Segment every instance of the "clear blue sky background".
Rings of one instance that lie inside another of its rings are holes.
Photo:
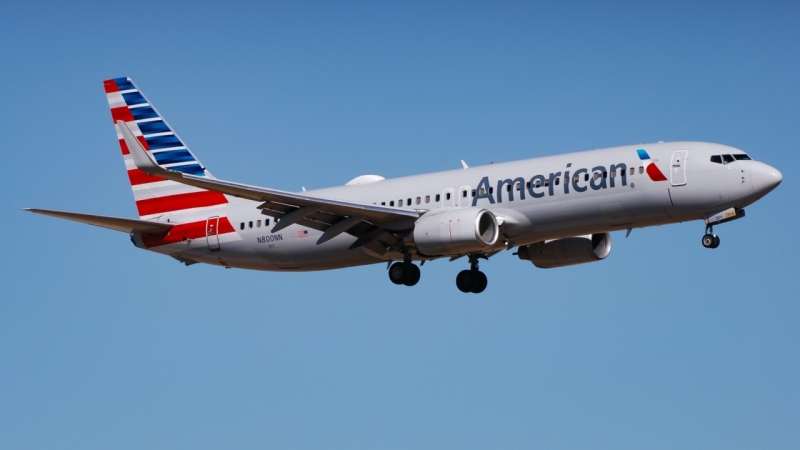
[[[9,1],[0,4],[0,131],[4,166],[0,202],[7,227],[0,259],[0,448],[550,448],[800,448],[800,249],[797,168],[800,164],[800,2],[675,2],[659,7],[641,3],[568,3],[555,7],[516,2],[399,2],[260,4],[194,2],[48,3]],[[133,248],[126,235],[21,212],[27,206],[134,217],[135,211],[100,81],[130,75],[215,175],[222,178],[292,190],[339,185],[363,173],[389,177],[456,168],[461,158],[474,165],[608,146],[663,140],[707,140],[736,146],[784,172],[783,185],[747,211],[746,219],[717,227],[723,245],[712,251],[700,247],[701,222],[614,233],[614,251],[603,263],[544,271],[506,252],[481,265],[491,281],[484,295],[462,295],[453,282],[464,261],[427,263],[416,288],[392,286],[382,265],[321,273],[285,274],[190,266]]]

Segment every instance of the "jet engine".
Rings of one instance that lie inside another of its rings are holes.
[[[497,219],[490,211],[484,209],[472,208],[452,209],[439,212],[434,211],[423,216],[417,220],[413,233],[413,239],[418,251],[423,254],[432,256],[461,254],[481,251],[491,248],[496,242],[500,234]]]
[[[595,234],[540,242],[520,247],[517,254],[520,259],[531,261],[537,268],[551,268],[567,266],[603,260],[608,256],[611,250],[611,237],[609,233]]]

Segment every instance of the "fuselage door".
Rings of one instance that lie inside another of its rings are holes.
[[[442,196],[442,207],[453,207],[454,205],[454,198],[455,194],[453,188],[448,188],[443,191]]]
[[[670,175],[671,173],[671,182],[672,186],[681,186],[686,184],[686,160],[689,152],[685,150],[680,151],[675,151],[672,157]]]
[[[215,216],[207,219],[206,227],[207,243],[208,247],[210,251],[215,251],[220,250],[220,247],[218,234],[219,216]]]

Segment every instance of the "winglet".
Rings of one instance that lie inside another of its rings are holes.
[[[170,172],[159,166],[143,147],[133,134],[130,129],[124,121],[120,120],[116,123],[121,132],[126,145],[129,150],[133,160],[137,168],[150,175],[159,175],[163,176],[164,172]]]
[[[461,162],[463,169],[468,169],[468,167],[467,163],[463,160],[461,160]]]

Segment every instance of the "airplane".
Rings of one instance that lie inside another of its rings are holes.
[[[464,257],[470,266],[456,276],[457,289],[468,294],[484,292],[489,282],[478,263],[507,250],[538,268],[555,268],[603,260],[611,253],[611,232],[640,228],[702,219],[706,226],[701,245],[711,249],[719,247],[720,239],[713,231],[714,226],[745,217],[745,208],[776,188],[783,181],[780,171],[731,146],[702,142],[663,142],[623,146],[472,167],[463,162],[460,169],[389,179],[376,175],[362,175],[341,186],[293,192],[215,179],[129,77],[103,81],[118,140],[140,219],[134,219],[31,208],[27,211],[125,232],[136,247],[170,256],[184,264],[204,263],[223,267],[273,271],[318,271],[386,262],[390,281],[396,285],[414,286],[421,279],[420,267],[427,261],[445,258],[454,261]]]

